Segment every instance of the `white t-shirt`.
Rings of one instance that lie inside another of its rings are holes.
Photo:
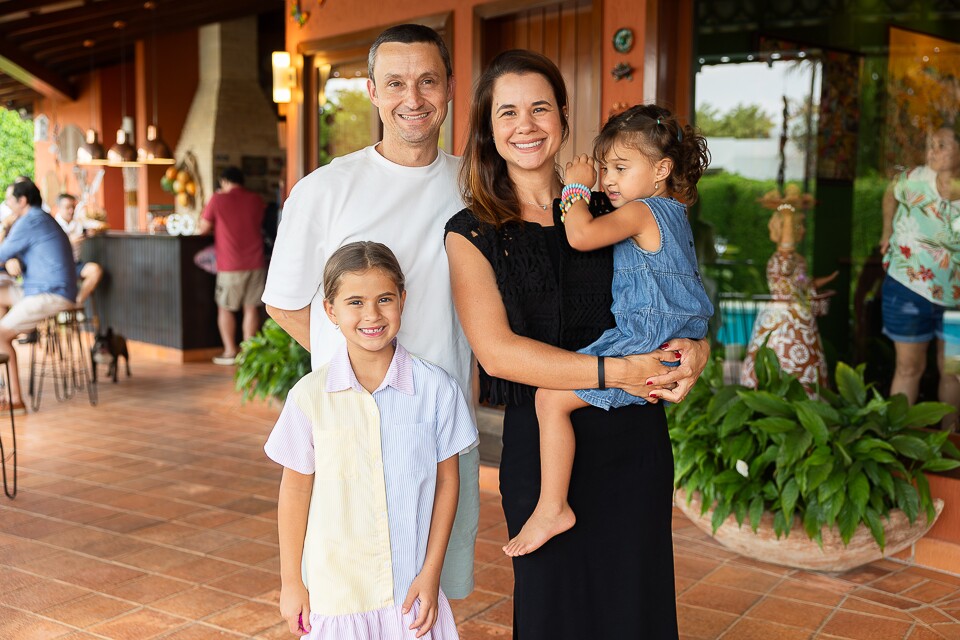
[[[81,243],[75,241],[77,237],[82,237],[84,232],[84,226],[82,220],[75,216],[72,220],[68,222],[57,213],[55,218],[70,240],[75,262],[80,262]]]
[[[345,242],[374,241],[383,243],[394,252],[405,275],[407,293],[398,340],[412,353],[441,367],[458,381],[467,399],[471,397],[471,350],[454,311],[443,232],[446,221],[463,207],[457,181],[459,159],[440,150],[436,160],[426,167],[406,167],[388,161],[372,146],[334,160],[331,164],[317,169],[296,183],[283,207],[281,221],[269,269],[263,302],[277,308],[295,311],[311,304],[310,337],[313,371],[326,364],[344,339],[327,317],[323,308],[322,273],[328,257]]]

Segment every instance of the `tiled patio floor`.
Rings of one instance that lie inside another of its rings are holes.
[[[40,413],[20,418],[21,492],[15,502],[0,497],[0,639],[79,638],[151,639],[289,638],[276,610],[278,556],[274,518],[279,469],[264,458],[260,448],[277,410],[257,404],[241,406],[230,382],[230,371],[210,365],[171,365],[139,361],[134,357],[132,379],[101,385],[101,406],[92,408],[79,398],[62,404],[48,396]],[[720,549],[677,514],[674,521],[680,626],[683,638],[766,639],[823,638],[932,640],[960,638],[960,578],[886,561],[838,578],[788,570],[747,560]],[[510,637],[512,576],[508,560],[498,551],[506,536],[496,494],[484,492],[477,555],[477,590],[469,599],[454,604],[464,640]]]

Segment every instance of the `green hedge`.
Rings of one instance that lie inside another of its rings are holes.
[[[774,180],[753,180],[734,174],[721,172],[704,176],[698,184],[700,196],[700,219],[712,226],[715,238],[726,238],[728,248],[722,259],[740,263],[752,261],[753,265],[738,264],[719,267],[704,264],[705,273],[717,280],[720,291],[746,293],[767,293],[764,270],[774,246],[770,239],[767,225],[771,212],[759,206],[758,199],[777,186]],[[854,264],[853,282],[851,286],[855,287],[856,277],[863,262],[877,246],[882,228],[881,202],[888,181],[881,177],[873,175],[859,178],[854,182],[854,208],[852,216],[852,243],[850,254]],[[801,247],[809,259],[814,229],[812,211],[807,217],[807,236]],[[819,275],[820,271],[811,261],[811,270]]]

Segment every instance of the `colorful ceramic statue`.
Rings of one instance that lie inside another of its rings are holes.
[[[798,377],[812,395],[817,384],[826,384],[827,370],[816,318],[827,312],[827,300],[833,292],[818,294],[817,289],[835,278],[836,272],[823,278],[812,280],[808,277],[806,259],[795,250],[804,235],[804,213],[799,209],[808,207],[812,202],[809,196],[801,196],[798,190],[788,190],[783,198],[769,194],[760,201],[767,206],[777,205],[769,223],[770,238],[778,247],[767,263],[766,274],[772,300],[761,308],[754,325],[751,339],[741,372],[741,384],[752,387],[756,386],[754,367],[755,354],[764,341],[777,355],[782,369]]]

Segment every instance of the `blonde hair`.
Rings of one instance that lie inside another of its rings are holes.
[[[343,276],[349,273],[362,273],[374,268],[380,269],[394,281],[400,294],[404,291],[405,278],[396,256],[385,244],[369,241],[360,241],[346,244],[337,249],[330,257],[325,266],[323,276],[323,285],[324,297],[327,301],[332,303],[339,290]]]

